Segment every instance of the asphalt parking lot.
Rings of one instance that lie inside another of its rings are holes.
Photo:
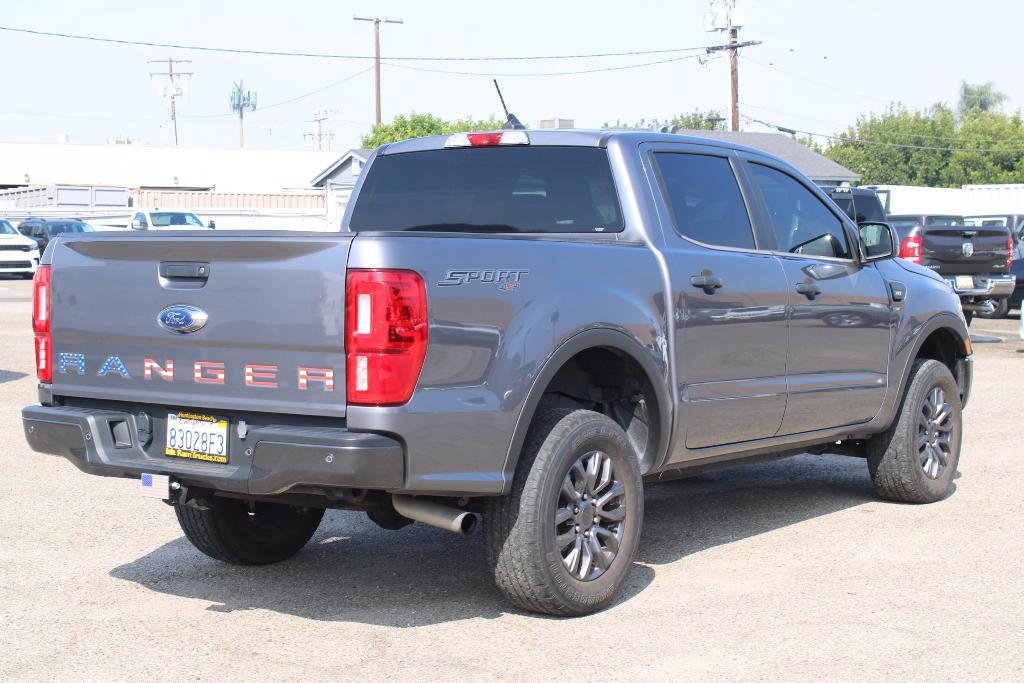
[[[201,555],[184,540],[169,506],[136,495],[137,482],[86,476],[62,459],[30,453],[22,437],[19,410],[36,399],[29,318],[31,282],[0,278],[0,678],[4,680],[215,679],[670,679],[1024,680],[1024,461],[1018,439],[1024,420],[1024,345],[1017,337],[1018,319],[976,322],[971,331],[1005,340],[976,345],[976,375],[954,495],[928,507],[877,501],[862,459],[808,455],[649,487],[643,540],[636,565],[619,602],[602,613],[576,620],[538,618],[509,609],[487,577],[480,536],[458,537],[418,524],[397,532],[380,530],[359,513],[329,512],[306,552],[275,567],[242,568],[219,564]]]

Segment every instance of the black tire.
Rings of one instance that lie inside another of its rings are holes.
[[[303,508],[294,506],[262,502],[253,504],[252,513],[248,502],[222,497],[212,497],[202,502],[208,509],[201,509],[184,505],[174,505],[177,519],[186,537],[198,550],[214,559],[233,564],[246,565],[262,565],[284,560],[294,555],[306,544],[315,532],[324,514],[323,508]]]
[[[636,454],[621,428],[607,416],[591,411],[541,407],[527,435],[510,495],[488,499],[483,514],[486,551],[497,585],[510,602],[523,610],[558,616],[576,616],[597,612],[612,601],[630,572],[642,528],[643,490]],[[560,523],[554,517],[559,509],[571,514],[574,510],[558,506],[567,494],[563,486],[576,462],[590,463],[595,456],[603,467],[604,457],[610,458],[612,480],[593,486],[576,487],[572,496],[583,496],[576,515]],[[572,575],[563,554],[572,555],[574,542],[578,556],[601,559],[575,565],[582,578]],[[609,531],[601,526],[613,527],[619,546],[613,556],[599,539],[608,539]],[[560,532],[563,539],[574,533],[577,538],[560,549],[555,538]],[[622,521],[607,521],[622,504]],[[597,490],[588,508],[584,491]],[[592,510],[598,510],[598,517],[586,520],[580,520]],[[611,499],[606,496],[613,488],[620,494]],[[593,506],[593,499],[614,501]],[[589,549],[596,543],[599,556]],[[581,531],[581,526],[596,531]]]
[[[952,374],[944,364],[931,359],[920,359],[914,362],[899,414],[894,423],[887,431],[874,436],[867,443],[868,466],[876,490],[881,497],[889,500],[912,503],[931,503],[945,498],[951,490],[959,459],[962,430],[962,416],[959,390]],[[937,388],[943,394],[940,403],[949,407],[949,421],[942,424],[949,429],[932,429],[927,419],[932,413],[928,402]],[[948,453],[939,445],[936,454],[946,458],[940,472],[926,473],[927,463],[939,462],[938,458],[927,460],[927,448],[933,437],[948,434]],[[924,429],[925,446],[921,446],[918,440]]]
[[[1009,312],[1009,301],[1008,297],[997,301],[995,310],[991,313],[979,311],[977,314],[979,318],[988,319],[1001,319],[1006,318]]]

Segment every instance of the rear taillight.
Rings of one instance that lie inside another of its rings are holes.
[[[1008,252],[1006,266],[1007,264],[1007,271],[1009,272],[1012,266],[1013,260],[1013,256],[1014,246],[1012,236],[1008,236],[1007,244],[1007,248]]]
[[[900,248],[899,257],[919,265],[922,265],[922,238],[919,236],[911,236],[903,239]]]
[[[37,377],[40,382],[48,383],[52,382],[52,375],[51,322],[50,318],[51,306],[51,268],[47,265],[38,267],[33,280],[33,296],[32,323],[35,340],[35,353]]]
[[[346,309],[347,399],[350,405],[398,405],[409,401],[415,388],[426,353],[428,324],[426,292],[423,279],[415,272],[400,270],[370,270],[352,269],[347,272]]]

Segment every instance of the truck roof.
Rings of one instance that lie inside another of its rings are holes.
[[[717,139],[676,134],[629,130],[553,129],[528,129],[524,131],[528,136],[532,146],[576,146],[607,147],[613,140],[625,143],[640,144],[646,142],[665,142],[680,143],[741,151],[779,159],[776,156],[755,148]],[[412,139],[385,145],[379,148],[378,154],[390,154],[443,149],[450,135],[445,134]]]

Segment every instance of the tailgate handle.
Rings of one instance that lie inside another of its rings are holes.
[[[159,275],[164,278],[171,279],[182,279],[207,280],[210,272],[210,267],[209,263],[190,262],[162,262],[159,266]]]

